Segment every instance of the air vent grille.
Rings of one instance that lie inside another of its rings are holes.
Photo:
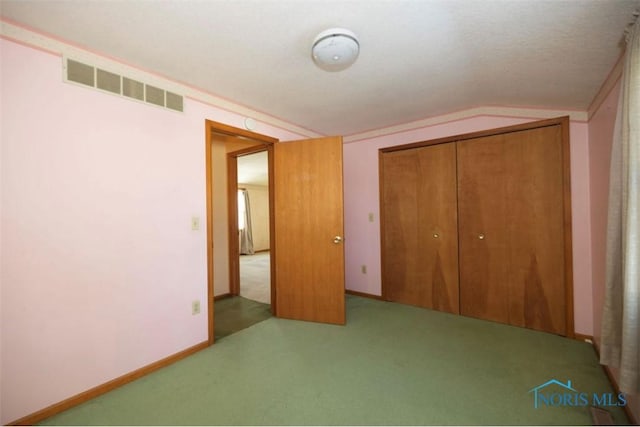
[[[120,94],[121,92],[121,76],[101,69],[97,69],[97,88],[108,91],[113,93]]]
[[[72,60],[67,60],[67,79],[74,82],[90,86],[94,86],[95,82],[95,77],[94,75],[95,71],[94,67]]]
[[[77,83],[99,89],[108,92],[176,111],[184,112],[183,96],[170,92],[158,87],[154,86],[105,70],[67,58],[65,58],[65,80],[69,82]]]
[[[165,106],[164,94],[164,90],[150,85],[145,85],[146,87],[145,94],[146,98],[146,102],[161,106]]]
[[[183,111],[183,97],[181,96],[167,91],[166,94],[166,107],[177,111]]]
[[[132,98],[142,101],[144,101],[144,84],[138,81],[123,77],[123,95]]]

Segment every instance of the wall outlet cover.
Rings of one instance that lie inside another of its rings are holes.
[[[198,300],[194,300],[192,303],[192,315],[195,315],[200,313],[200,301]]]

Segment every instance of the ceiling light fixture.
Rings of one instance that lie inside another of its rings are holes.
[[[344,70],[353,64],[359,55],[359,43],[355,34],[348,30],[340,28],[332,28],[322,32],[315,38],[312,48],[312,57],[317,66],[326,71],[334,72]]]

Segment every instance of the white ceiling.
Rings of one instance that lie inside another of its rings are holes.
[[[248,184],[266,186],[268,185],[268,156],[266,151],[256,153],[237,157],[237,182],[243,184]]]
[[[150,70],[322,134],[350,135],[477,106],[497,105],[586,110],[621,53],[622,34],[640,0],[260,0],[158,1],[0,0],[0,15],[26,26]],[[360,59],[350,68],[340,73],[328,73],[316,67],[310,57],[310,44],[320,31],[336,26],[348,28],[358,35],[361,47]]]

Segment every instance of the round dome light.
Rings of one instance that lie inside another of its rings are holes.
[[[344,70],[353,64],[359,55],[359,43],[355,34],[349,30],[338,28],[332,28],[322,32],[315,38],[312,48],[312,57],[317,66],[324,70],[333,72]]]

